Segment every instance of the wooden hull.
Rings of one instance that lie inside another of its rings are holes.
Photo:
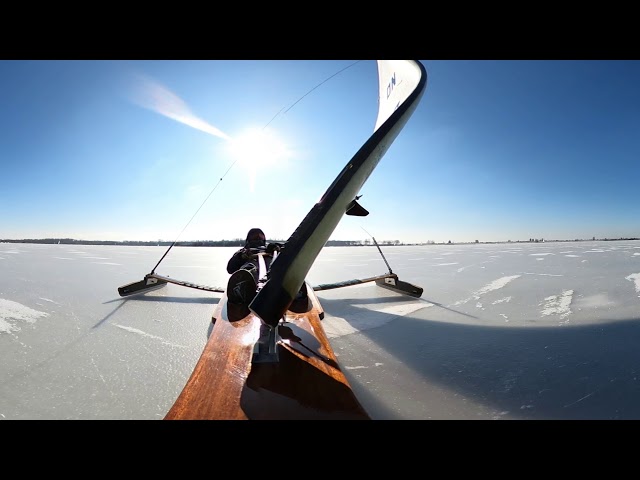
[[[253,361],[257,343],[269,331],[253,313],[241,306],[239,312],[227,303],[226,294],[216,307],[213,317],[215,325],[201,356],[183,390],[165,417],[166,420],[193,419],[246,420],[327,419],[362,420],[370,418],[358,401],[340,367],[321,324],[324,312],[312,288],[307,285],[307,297],[294,302],[286,312],[284,321],[277,328],[277,341],[273,345],[276,361]]]

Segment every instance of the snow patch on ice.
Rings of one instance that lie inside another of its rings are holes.
[[[572,313],[570,307],[574,290],[565,290],[559,295],[553,295],[545,298],[544,307],[540,314],[544,316],[553,315],[558,315],[562,320]]]
[[[365,305],[367,304],[354,306],[361,311],[354,314],[350,314],[348,322],[345,318],[327,315],[323,321],[323,325],[328,338],[334,338],[369,329],[379,327],[398,317],[405,316],[421,309],[432,306],[435,304],[423,301],[419,301],[401,305],[392,305],[380,308],[380,304]],[[387,314],[385,315],[371,315],[372,312]]]
[[[480,289],[472,293],[472,296],[466,299],[455,302],[454,305],[458,305],[466,303],[473,299],[477,300],[483,295],[492,291],[502,288],[512,281],[522,276],[520,275],[513,275],[500,278],[494,281]]]
[[[634,283],[634,286],[637,293],[640,293],[640,273],[635,273],[627,276],[625,279]]]
[[[512,298],[512,296],[508,296],[501,299],[495,300],[497,301],[492,302],[493,305],[506,302],[510,302]]]
[[[48,313],[35,310],[19,303],[4,299],[0,299],[0,333],[9,333],[12,331],[19,331],[20,329],[16,324],[17,321],[24,321],[28,323],[33,323],[38,319],[49,315]]]
[[[523,274],[527,275],[531,275],[548,276],[552,276],[561,277],[565,275],[560,274],[555,274],[541,273],[527,272],[523,272]]]
[[[475,295],[483,295],[489,292],[502,288],[512,281],[520,277],[522,275],[515,275],[503,277],[492,282],[476,292]]]
[[[187,348],[187,346],[173,343],[167,341],[161,337],[150,334],[138,329],[121,325],[119,324],[113,324],[117,327],[129,332],[137,334],[147,338],[150,338],[161,341],[163,345],[164,344],[170,346],[182,348]]]
[[[39,299],[52,303],[53,303],[57,305],[61,305],[61,304],[47,298],[43,297],[39,297]]]

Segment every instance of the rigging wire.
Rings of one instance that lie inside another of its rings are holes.
[[[152,270],[151,274],[155,273],[156,269],[172,248],[177,242],[180,237],[210,197],[220,184],[224,178],[235,164],[237,161],[236,159],[229,167],[216,184],[193,215],[179,234],[160,259]]]
[[[314,87],[302,96],[288,108],[284,111],[284,107],[267,123],[263,129],[267,127],[281,112],[286,113],[294,107],[298,103],[308,95],[322,85],[334,77],[362,61],[360,59],[344,68],[327,78],[323,81]]]
[[[217,188],[225,177],[237,162],[239,160],[235,159],[213,188],[181,231],[151,271],[151,274],[154,274],[156,269],[169,252],[177,242],[180,237]],[[284,107],[261,129],[263,130],[281,113],[286,113],[290,110],[303,99],[312,92],[331,79],[360,62],[362,61],[360,59],[335,73],[318,84],[308,91],[284,111]]]

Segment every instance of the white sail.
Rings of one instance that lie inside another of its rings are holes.
[[[403,60],[378,60],[377,64],[378,68],[379,88],[379,109],[374,131],[376,131],[409,96],[415,90],[419,83],[422,75],[421,68],[414,62]]]

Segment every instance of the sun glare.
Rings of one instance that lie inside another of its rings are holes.
[[[251,191],[254,189],[256,176],[259,170],[280,165],[285,160],[288,155],[287,147],[271,132],[259,129],[252,129],[246,131],[230,140],[229,148],[232,156],[236,161],[244,167],[248,174],[251,181]]]

